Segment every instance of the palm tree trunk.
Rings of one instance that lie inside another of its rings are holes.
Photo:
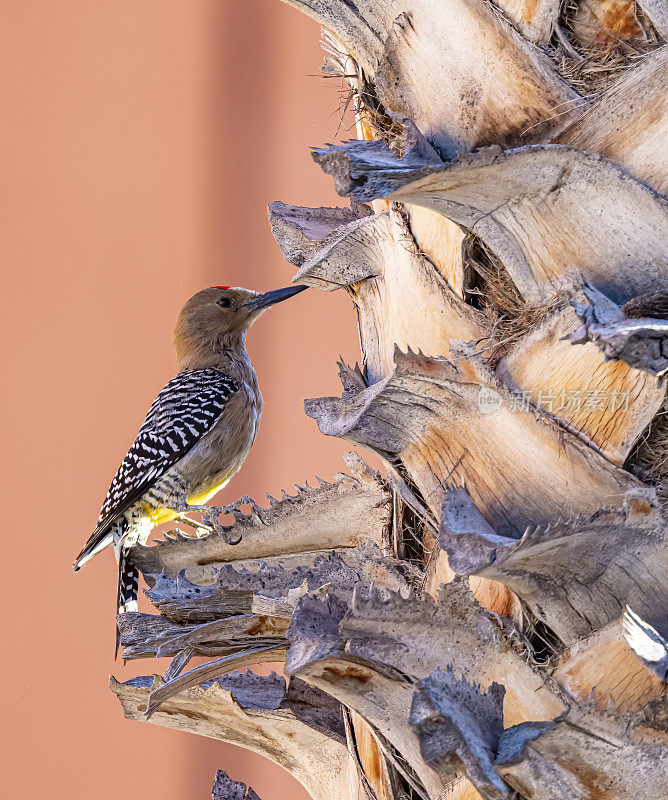
[[[216,529],[203,536],[177,536],[133,553],[158,612],[119,617],[125,658],[173,656],[166,677],[111,684],[127,716],[219,738],[259,751],[291,771],[316,799],[478,798],[654,798],[666,772],[668,585],[666,477],[668,433],[663,376],[668,370],[667,236],[665,135],[668,18],[657,0],[504,0],[496,5],[486,0],[288,0],[323,24],[327,69],[349,85],[359,139],[314,150],[313,156],[351,207],[311,209],[271,203],[268,219],[297,282],[349,294],[358,314],[362,366],[339,365],[343,396],[306,400],[305,409],[324,434],[341,437],[378,455],[386,466],[381,476],[351,452],[347,474],[243,513],[244,499],[230,509],[242,542],[233,548]],[[283,659],[288,680],[231,670]],[[254,796],[220,771],[213,791],[216,798]],[[184,673],[188,661],[198,654],[211,660]]]

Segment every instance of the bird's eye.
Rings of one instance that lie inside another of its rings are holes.
[[[222,308],[230,308],[232,305],[232,301],[229,299],[231,298],[223,297],[216,301],[217,305]]]

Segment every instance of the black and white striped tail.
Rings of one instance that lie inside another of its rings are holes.
[[[127,519],[123,518],[116,522],[113,528],[114,540],[117,550],[118,560],[117,609],[117,614],[123,614],[132,611],[137,611],[138,607],[137,603],[139,580],[139,571],[132,561],[128,558],[129,552],[124,545],[124,537],[128,529]],[[116,628],[116,643],[115,654],[117,657],[120,641],[120,633],[117,623]]]
[[[118,585],[117,600],[117,613],[122,614],[131,611],[137,611],[138,607],[137,600],[138,596],[139,576],[139,572],[137,568],[128,558],[128,551],[125,547],[121,547],[119,558]]]

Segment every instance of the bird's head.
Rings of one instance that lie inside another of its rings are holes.
[[[309,287],[302,285],[296,285],[260,294],[242,287],[215,286],[200,291],[190,298],[183,307],[179,315],[175,329],[174,341],[180,368],[186,368],[193,361],[205,361],[208,355],[224,346],[233,346],[236,341],[243,341],[243,335],[253,323],[266,309],[295,295]]]

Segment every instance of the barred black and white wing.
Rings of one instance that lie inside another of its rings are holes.
[[[240,388],[234,380],[220,371],[212,368],[184,370],[167,383],[151,406],[135,440],[122,462],[110,486],[101,510],[97,527],[75,561],[75,569],[79,567],[107,544],[112,524],[147,492],[161,476],[189,452],[192,448],[217,422],[229,397]]]

